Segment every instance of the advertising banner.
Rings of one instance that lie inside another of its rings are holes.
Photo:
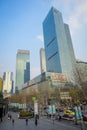
[[[53,110],[52,108],[52,113],[55,114],[56,112],[56,110],[55,105],[52,106]]]
[[[76,106],[74,107],[75,111],[75,115],[76,119],[82,119],[82,114],[80,106]]]
[[[50,104],[48,107],[48,113],[51,114],[52,114],[52,106]]]
[[[55,105],[49,105],[48,108],[48,113],[51,114],[55,114],[56,112],[56,110]]]

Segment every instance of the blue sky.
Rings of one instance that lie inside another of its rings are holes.
[[[87,42],[86,44],[87,38],[87,0],[0,0],[0,77],[2,77],[4,71],[11,71],[14,73],[14,77],[15,77],[16,59],[17,50],[20,49],[26,50],[30,50],[30,66],[31,64],[30,70],[31,68],[30,73],[31,79],[40,74],[40,58],[39,54],[40,48],[44,47],[43,35],[43,31],[42,24],[51,7],[53,6],[61,12],[65,23],[69,24],[74,50],[76,58],[87,62]]]

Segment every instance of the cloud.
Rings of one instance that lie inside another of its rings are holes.
[[[42,42],[43,42],[43,35],[38,35],[37,38],[39,40]]]
[[[52,0],[51,2],[52,6],[56,7],[61,13],[62,11],[63,18],[65,18],[66,23],[68,23],[70,27],[71,32],[74,33],[78,30],[86,26],[84,25],[87,25],[87,0],[65,0],[67,1],[63,0]]]
[[[0,77],[4,76],[3,75],[4,67],[1,63],[0,65]]]
[[[76,3],[76,6],[75,4],[73,9],[75,9],[69,12],[72,12],[68,15],[70,15],[68,21],[67,21],[70,26],[70,27],[72,31],[72,33],[76,33],[74,32],[76,31],[86,26],[84,25],[87,25],[87,1],[86,0],[82,1],[80,0],[80,1]]]

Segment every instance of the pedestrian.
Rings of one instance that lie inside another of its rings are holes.
[[[28,125],[28,118],[26,118],[25,121],[26,121],[26,125]]]
[[[12,125],[14,125],[14,119],[12,119]]]
[[[10,121],[12,119],[12,115],[10,114],[9,118],[10,116]]]
[[[58,120],[60,121],[61,120],[61,116],[59,114],[58,116]]]
[[[3,120],[2,121],[3,116],[3,109],[1,107],[0,112],[1,123]]]
[[[55,116],[53,115],[52,114],[51,118],[53,121],[53,126],[54,124]]]
[[[8,111],[8,120],[11,120],[11,115]]]
[[[37,114],[35,117],[35,124],[37,127]]]

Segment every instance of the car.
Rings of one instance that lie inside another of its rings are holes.
[[[87,111],[83,111],[85,112],[82,112],[83,121],[87,121]]]
[[[62,117],[62,119],[74,120],[75,118],[76,117],[70,114],[64,114]]]
[[[74,120],[75,118],[75,116],[71,114],[67,113],[68,114],[64,114],[64,112],[59,112],[56,117],[56,119],[60,120],[61,119]]]
[[[64,110],[64,115],[70,115],[75,116],[75,111],[74,111],[71,109],[68,109]]]

